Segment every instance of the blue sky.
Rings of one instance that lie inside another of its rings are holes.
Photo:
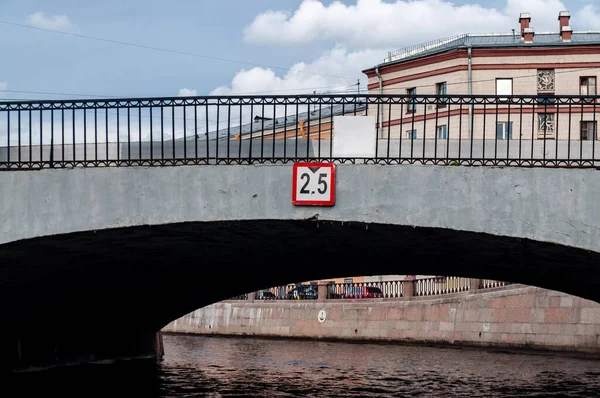
[[[153,0],[105,0],[96,2],[68,0],[0,0],[0,21],[161,48],[246,62],[255,66],[115,44],[0,23],[0,98],[66,98],[87,95],[135,97],[140,96],[171,96],[181,94],[279,93],[324,92],[330,90],[356,90],[353,86],[359,78],[365,83],[361,70],[381,62],[387,51],[450,35],[471,32],[508,32],[517,26],[518,12],[532,12],[532,25],[539,31],[556,30],[558,10],[568,9],[573,14],[572,25],[575,30],[600,29],[600,7],[592,0],[494,0],[477,2],[464,0],[346,0],[342,1],[310,0],[181,0],[169,2]],[[56,93],[46,95],[12,91],[30,91]],[[276,66],[292,70],[273,69],[266,66]]]

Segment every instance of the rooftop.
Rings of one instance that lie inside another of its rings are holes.
[[[217,137],[221,138],[232,137],[241,133],[242,136],[254,132],[269,131],[289,125],[295,125],[301,121],[306,121],[310,119],[311,123],[318,123],[319,118],[323,121],[328,121],[327,119],[335,116],[345,114],[356,111],[366,110],[366,103],[360,103],[338,104],[321,106],[320,111],[318,108],[309,112],[305,112],[272,119],[267,118],[261,119],[261,115],[256,115],[253,122],[241,125],[231,126],[229,129],[225,128],[219,129],[219,132],[213,131],[209,132],[209,136],[213,138]],[[206,136],[202,135],[197,138],[203,138]],[[193,135],[187,139],[194,139]],[[223,124],[227,124],[226,120]]]
[[[389,52],[388,57],[384,59],[384,64],[400,61],[404,61],[451,50],[471,47],[476,48],[505,47],[558,46],[589,45],[600,45],[600,31],[575,31],[570,42],[563,42],[559,33],[536,33],[534,43],[527,43],[523,41],[519,32],[502,34],[464,34],[436,40],[420,44]]]

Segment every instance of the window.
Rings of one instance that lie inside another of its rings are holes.
[[[439,96],[446,96],[447,94],[447,83],[445,82],[441,82],[436,84],[436,94]],[[440,98],[438,104],[438,108],[441,108],[445,107],[448,100],[447,98]]]
[[[541,133],[549,133],[554,132],[554,114],[538,114],[538,131]]]
[[[439,139],[446,139],[447,137],[447,125],[437,126],[437,132],[436,137]]]
[[[412,113],[415,112],[416,106],[416,99],[412,98],[414,99],[409,100],[409,102],[407,106],[407,111],[408,113]],[[416,94],[416,88],[409,88],[411,89],[407,89],[407,96],[410,97],[414,97]]]
[[[406,137],[409,139],[416,139],[417,137],[417,130],[408,130],[406,133]]]
[[[537,74],[537,89],[538,93],[543,92],[554,92],[555,88],[555,76],[554,69],[538,69]]]
[[[581,140],[592,140],[596,139],[596,121],[582,121],[580,125],[580,128]]]
[[[513,94],[513,83],[512,79],[501,78],[497,78],[496,81],[496,95],[501,96],[512,96]],[[504,100],[506,100],[509,98],[505,97],[500,99]]]
[[[512,129],[513,125],[513,122],[498,122],[496,125],[496,138],[499,140],[503,140],[512,139],[513,137],[513,133]]]
[[[595,96],[596,94],[596,77],[580,77],[580,95],[585,96]]]

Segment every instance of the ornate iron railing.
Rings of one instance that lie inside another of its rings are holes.
[[[0,101],[0,169],[24,169],[113,166],[151,166],[225,164],[284,163],[306,160],[343,163],[456,165],[487,166],[596,167],[600,161],[596,143],[600,138],[597,127],[598,96],[483,96],[363,95],[270,96],[254,97],[191,97],[53,101]],[[362,157],[348,156],[334,144],[336,133],[335,118],[341,116],[372,116],[372,126],[363,132],[374,148]]]

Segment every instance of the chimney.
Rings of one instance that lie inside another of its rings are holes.
[[[560,31],[562,31],[562,28],[568,26],[570,26],[570,16],[571,16],[569,11],[561,11],[558,18],[560,25]]]
[[[533,43],[535,33],[533,28],[532,27],[528,27],[524,29],[523,38],[525,43]]]
[[[525,29],[529,28],[531,20],[531,16],[530,13],[521,13],[520,16],[519,21],[521,28],[521,37],[524,37],[524,33]]]
[[[572,38],[572,33],[573,31],[570,25],[570,15],[569,11],[561,11],[558,16],[560,27],[560,36],[562,42],[570,42]]]

